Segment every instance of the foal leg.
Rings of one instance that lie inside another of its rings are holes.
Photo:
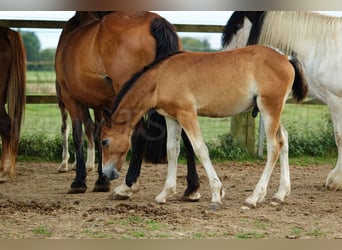
[[[277,123],[275,121],[273,117],[264,117],[264,121],[267,140],[267,160],[266,165],[262,174],[251,196],[249,196],[245,201],[245,205],[241,208],[245,209],[254,208],[258,205],[257,204],[262,202],[266,195],[268,183],[276,162],[279,156],[279,153],[282,146],[279,140],[281,137],[281,132],[280,128],[275,129]]]
[[[283,126],[284,125],[280,125],[280,128],[277,135],[277,139],[280,145],[282,145],[280,153],[280,165],[281,169],[280,184],[277,193],[273,196],[271,204],[276,205],[280,203],[284,202],[285,197],[289,195],[291,190],[290,177],[289,165],[288,156],[288,147],[289,149],[288,140],[288,134],[286,130]]]
[[[175,120],[166,117],[167,133],[167,148],[168,168],[167,177],[162,192],[154,199],[159,203],[166,203],[167,199],[172,196],[176,193],[176,189],[177,167],[177,163],[178,157],[180,150],[180,141],[181,133],[182,129],[179,123]]]
[[[204,167],[208,177],[211,191],[212,192],[212,196],[210,209],[215,210],[222,204],[221,200],[224,196],[223,185],[218,177],[209,157],[207,146],[205,144],[201,134],[199,125],[196,113],[187,114],[184,114],[180,117],[178,119],[179,122],[188,136],[194,151],[196,155]]]
[[[141,119],[136,126],[133,132],[131,139],[131,158],[125,179],[124,183],[114,189],[114,198],[119,200],[126,199],[130,198],[134,193],[138,192],[139,186],[139,179],[141,168],[143,157],[145,146],[144,148],[145,143],[144,132],[144,121],[145,120]]]
[[[332,103],[328,103],[328,106],[331,113],[334,129],[335,141],[337,146],[338,152],[338,156],[337,163],[334,169],[330,171],[330,172],[327,177],[326,182],[326,187],[331,190],[342,190],[342,102],[340,97],[334,96],[329,99],[334,102]]]

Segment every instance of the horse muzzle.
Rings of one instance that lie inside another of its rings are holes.
[[[112,180],[117,179],[120,175],[114,164],[110,164],[109,166],[105,166],[103,167],[103,171],[102,171],[105,176],[110,180]]]

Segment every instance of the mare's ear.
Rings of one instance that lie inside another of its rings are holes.
[[[111,124],[111,117],[112,113],[110,109],[106,108],[102,108],[104,109],[102,110],[104,119],[108,126]]]

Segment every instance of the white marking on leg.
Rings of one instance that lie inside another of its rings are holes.
[[[66,128],[62,135],[63,141],[62,161],[58,168],[58,172],[67,172],[68,170],[68,163],[70,155],[68,149],[68,142],[69,128],[67,125]]]
[[[180,150],[180,145],[181,131],[182,129],[178,121],[166,117],[167,133],[167,148],[168,168],[167,177],[162,192],[155,197],[156,202],[161,203],[166,203],[167,199],[176,193],[176,187],[177,167],[178,157]]]
[[[127,184],[125,182],[119,186],[114,189],[113,194],[123,198],[130,198],[133,194],[138,192],[139,188],[139,178],[137,178],[137,180],[131,187],[127,186]]]
[[[88,139],[87,155],[86,168],[87,172],[94,170],[95,166],[95,145],[93,137],[91,137],[89,138]]]
[[[281,125],[280,127],[281,139],[283,143],[280,154],[280,163],[281,171],[280,182],[279,187],[277,193],[273,196],[274,202],[273,200],[271,204],[277,205],[279,201],[284,202],[285,197],[289,195],[291,190],[290,177],[289,165],[288,156],[288,134],[285,128]]]
[[[200,132],[200,129],[198,121],[195,117],[191,117],[187,119],[188,124],[186,126],[182,125],[189,138],[190,141],[196,155],[204,167],[208,177],[211,190],[212,196],[211,202],[214,206],[218,204],[222,204],[221,198],[225,197],[222,184],[210,160],[209,155],[208,149],[204,142],[203,138]],[[187,121],[183,121],[184,123]],[[186,117],[183,118],[186,119]]]
[[[270,128],[271,120],[266,118],[269,118],[264,116],[263,115],[263,119],[265,127],[267,142],[267,158],[266,165],[260,178],[252,194],[245,201],[248,207],[256,207],[257,204],[262,202],[266,196],[268,183],[273,170],[277,159],[278,159],[279,150],[277,148],[277,144],[278,144],[275,137],[271,137],[269,129]]]

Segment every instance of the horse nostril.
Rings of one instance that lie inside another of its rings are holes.
[[[102,148],[103,147],[110,145],[109,144],[109,140],[107,139],[105,139],[101,141]]]

